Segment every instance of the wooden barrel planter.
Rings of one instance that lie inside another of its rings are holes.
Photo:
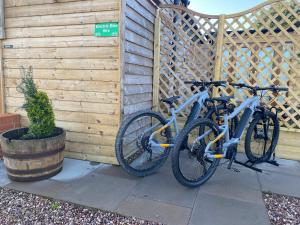
[[[51,137],[42,139],[26,140],[20,140],[20,137],[27,132],[28,128],[19,128],[21,129],[16,129],[6,132],[1,135],[1,144],[3,153],[4,163],[6,167],[9,178],[15,181],[35,181],[45,179],[54,176],[62,170],[64,156],[63,155],[63,151],[65,147],[65,138],[66,134],[64,130],[60,128],[55,128],[55,134]]]

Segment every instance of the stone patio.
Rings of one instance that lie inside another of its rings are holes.
[[[265,164],[258,166],[265,171],[260,173],[235,165],[240,171],[227,170],[225,165],[220,167],[210,181],[200,188],[194,189],[189,189],[182,186],[176,181],[172,174],[170,162],[166,163],[164,167],[156,174],[145,178],[136,178],[125,173],[120,167],[103,164],[97,164],[79,160],[65,159],[63,172],[54,177],[44,181],[28,183],[22,183],[12,182],[6,178],[5,170],[2,161],[0,161],[0,185],[13,189],[88,206],[149,220],[175,225],[193,224],[226,225],[237,225],[270,224],[262,198],[261,191],[267,191],[300,197],[300,162],[279,159],[280,167]]]

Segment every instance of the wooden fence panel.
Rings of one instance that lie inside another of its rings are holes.
[[[184,84],[185,80],[197,80],[220,79],[232,82],[244,82],[251,85],[267,86],[272,85],[289,86],[289,93],[270,94],[263,100],[268,106],[279,108],[279,116],[282,122],[282,126],[289,130],[300,129],[300,93],[299,74],[300,60],[299,56],[300,48],[300,24],[299,20],[300,16],[299,2],[295,0],[273,0],[241,13],[217,16],[201,14],[180,6],[168,5],[162,5],[159,15],[160,21],[160,47],[155,49],[161,51],[159,56],[160,62],[159,79],[155,79],[159,84],[159,94],[154,97],[158,105],[158,99],[178,95],[183,96],[183,102],[191,93],[188,85]],[[230,87],[226,90],[221,91],[230,94],[234,91],[239,99],[251,94],[242,90],[237,91]],[[166,105],[160,104],[161,112],[167,112]],[[182,113],[183,118],[188,113]]]
[[[243,82],[252,85],[264,86],[275,85],[289,87],[289,93],[284,93],[274,94],[270,93],[263,99],[266,104],[271,107],[275,107],[279,109],[279,116],[283,127],[290,129],[300,129],[300,85],[296,80],[299,76],[299,70],[300,60],[299,56],[300,48],[299,40],[300,32],[300,24],[299,20],[300,16],[299,2],[292,0],[285,0],[283,1],[275,1],[262,7],[258,7],[241,14],[226,16],[224,26],[224,44],[222,50],[222,54],[221,79],[225,79],[231,82]],[[226,93],[235,92],[236,96],[242,98],[250,94],[243,91],[237,91],[232,88],[227,88]]]
[[[208,80],[214,78],[215,68],[215,61],[217,46],[217,38],[219,21],[218,17],[209,18],[180,6],[169,5],[161,6],[161,9],[159,15],[161,19],[160,40],[160,70],[159,81],[159,94],[155,96],[153,101],[157,103],[159,99],[165,98],[176,95],[181,95],[183,98],[178,101],[180,103],[187,99],[191,92],[190,87],[183,82],[187,80]],[[161,111],[166,113],[167,109],[166,105],[162,103],[160,106]],[[185,111],[180,114],[185,117],[188,111]]]
[[[289,91],[285,93],[267,93],[263,98],[263,104],[270,108],[279,108],[278,114],[284,139],[296,136],[300,137],[300,24],[300,8],[299,0],[270,0],[249,10],[239,13],[228,15],[207,15],[195,12],[181,6],[167,5],[162,5],[156,21],[156,38],[155,55],[156,63],[159,67],[154,74],[153,95],[154,108],[158,108],[163,114],[168,114],[168,107],[158,100],[180,94],[183,98],[177,102],[181,103],[192,94],[189,85],[184,84],[184,80],[226,80],[230,82],[243,82],[250,85],[267,86],[271,85],[289,87]],[[296,142],[287,144],[281,139],[278,145],[280,155],[287,158],[300,159],[299,147]],[[232,87],[217,89],[213,94],[235,94],[236,98],[242,100],[252,95],[245,90],[239,90]],[[189,108],[180,115],[186,119]]]

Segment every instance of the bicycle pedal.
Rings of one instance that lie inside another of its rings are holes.
[[[239,169],[235,168],[231,168],[234,172],[239,173],[241,171]]]

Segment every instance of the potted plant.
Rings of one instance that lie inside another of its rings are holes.
[[[32,66],[27,70],[22,67],[22,79],[20,84],[18,86],[16,90],[25,95],[25,103],[22,107],[27,113],[29,121],[29,127],[10,130],[2,134],[0,138],[3,153],[4,163],[6,167],[9,178],[16,181],[34,181],[44,179],[53,176],[61,171],[63,162],[63,152],[65,145],[65,131],[61,128],[55,127],[55,118],[51,102],[45,92],[38,90],[33,80],[32,71]]]

